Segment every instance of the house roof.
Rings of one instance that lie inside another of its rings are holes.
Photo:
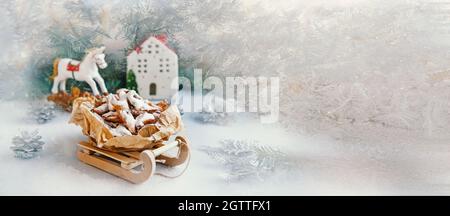
[[[138,50],[138,49],[142,49],[142,47],[143,43],[144,43],[151,38],[155,38],[156,39],[166,46],[168,48],[174,52],[174,51],[168,44],[167,35],[163,34],[159,34],[161,35],[152,35],[143,40],[136,46],[132,49],[128,51],[127,56],[128,56],[132,53]]]

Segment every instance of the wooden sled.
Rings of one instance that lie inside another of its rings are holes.
[[[163,145],[155,149],[149,150],[130,152],[122,152],[118,153],[105,150],[95,147],[92,143],[86,142],[80,142],[78,145],[77,156],[79,160],[83,162],[117,176],[135,184],[144,182],[152,176],[155,172],[156,164],[157,162],[168,166],[176,166],[184,163],[188,159],[190,150],[186,139],[181,136],[177,136],[174,141]],[[171,157],[164,155],[166,151],[178,147],[178,157]]]

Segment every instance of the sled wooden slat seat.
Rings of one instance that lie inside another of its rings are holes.
[[[101,149],[94,146],[90,143],[81,141],[78,145],[83,149],[91,151],[112,159],[118,161],[121,165],[124,168],[129,169],[133,169],[133,168],[142,164],[142,160],[141,162],[139,159],[140,152],[136,152],[138,156],[136,157],[131,157],[126,155],[108,151],[104,150]]]
[[[134,152],[123,152],[122,154],[126,155],[135,159],[139,160],[140,156],[140,152],[136,152],[136,151]]]

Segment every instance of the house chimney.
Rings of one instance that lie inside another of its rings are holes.
[[[155,38],[164,44],[167,45],[167,36],[164,34],[159,34],[161,35],[156,35]]]

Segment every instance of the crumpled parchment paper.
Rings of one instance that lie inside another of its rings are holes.
[[[69,122],[77,125],[81,127],[83,134],[89,137],[97,147],[113,151],[138,151],[146,149],[151,149],[164,141],[168,140],[170,136],[182,130],[183,126],[178,108],[173,105],[169,106],[166,110],[162,112],[157,122],[157,123],[144,126],[143,128],[139,130],[137,135],[129,135],[117,137],[113,136],[110,130],[110,126],[106,125],[101,117],[97,114],[91,111],[94,106],[92,102],[84,98],[77,98],[73,103],[73,108]]]

